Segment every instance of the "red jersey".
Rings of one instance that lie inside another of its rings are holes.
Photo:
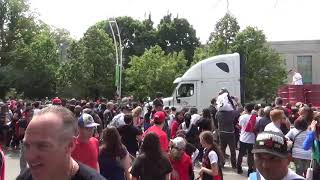
[[[164,152],[168,152],[168,148],[169,144],[167,134],[159,127],[155,125],[154,125],[147,129],[147,130],[143,135],[144,138],[146,134],[151,133],[151,132],[156,134],[159,138],[160,144],[161,147]]]
[[[171,137],[173,140],[176,136],[177,131],[180,124],[175,120],[174,120],[171,127]]]
[[[82,163],[94,169],[99,170],[98,165],[99,144],[99,142],[96,138],[92,137],[91,137],[87,143],[84,143],[80,142],[77,138],[76,142],[76,146],[74,150],[71,155],[73,159]]]
[[[171,156],[170,159],[170,161],[172,166],[175,172],[176,170],[178,177],[178,178],[173,176],[171,172],[171,180],[190,180],[190,176],[191,176],[190,172],[193,172],[192,167],[192,161],[189,155],[188,155],[184,152],[180,160],[173,160]]]

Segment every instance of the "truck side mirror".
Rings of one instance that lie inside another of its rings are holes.
[[[178,98],[175,99],[177,99],[177,103],[180,103],[182,101]]]

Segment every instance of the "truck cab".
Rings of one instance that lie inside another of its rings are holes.
[[[211,99],[218,96],[218,93],[221,88],[226,88],[229,92],[231,96],[241,97],[241,84],[240,80],[241,75],[240,70],[240,57],[238,53],[228,54],[211,57],[203,60],[194,65],[187,70],[182,77],[177,77],[173,83],[176,85],[171,97],[163,99],[164,106],[175,107],[179,110],[185,107],[187,108],[196,107],[200,111],[205,108],[207,108],[210,104]]]

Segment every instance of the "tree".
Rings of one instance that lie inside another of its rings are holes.
[[[214,56],[214,54],[211,49],[210,49],[208,45],[202,45],[201,47],[197,47],[195,50],[192,63],[190,64],[192,65],[196,64],[196,63],[212,56]]]
[[[9,87],[10,82],[6,78],[8,75],[8,70],[13,67],[7,67],[11,62],[17,58],[17,49],[21,44],[25,44],[30,45],[34,37],[39,33],[38,26],[35,22],[33,13],[29,9],[29,7],[26,0],[0,0],[0,97],[4,97],[5,94]]]
[[[102,29],[93,26],[89,28],[82,39],[77,42],[73,41],[70,45],[67,56],[68,58],[68,62],[63,62],[63,66],[59,68],[59,82],[62,82],[59,87],[59,92],[64,96],[89,97],[94,98],[105,96],[111,97],[115,90],[114,80],[115,62],[114,50],[112,41]]]
[[[23,93],[25,97],[34,98],[41,98],[55,95],[56,89],[56,70],[59,65],[58,60],[57,46],[54,39],[49,32],[44,31],[35,37],[30,45],[27,45],[22,42],[19,43],[17,50],[17,56],[7,67],[9,71],[7,71],[10,76],[10,85],[16,88],[19,93]]]
[[[214,32],[211,33],[209,39],[208,44],[210,44],[210,48],[213,52],[216,55],[230,53],[230,48],[232,47],[235,40],[236,36],[239,31],[240,27],[235,17],[228,13],[226,13],[224,17],[219,20],[216,24]]]
[[[57,82],[58,80],[57,93],[62,97],[76,97],[78,98],[83,97],[84,93],[85,95],[86,89],[82,89],[83,79],[82,74],[78,72],[82,72],[86,70],[85,69],[83,65],[84,59],[83,50],[84,52],[84,47],[82,41],[72,41],[68,47],[67,52],[67,61],[62,61],[60,64],[59,68],[57,70]]]
[[[252,27],[248,27],[241,32],[237,34],[232,51],[240,53],[245,59],[245,92],[247,101],[252,101],[262,99],[267,102],[271,102],[276,93],[279,86],[284,83],[286,77],[286,73],[284,68],[282,65],[283,60],[278,53],[268,46],[266,40],[265,36],[262,31]]]
[[[164,95],[168,95],[172,92],[173,84],[174,79],[182,74],[186,69],[186,61],[184,57],[184,52],[176,53],[165,55],[165,53],[160,46],[155,46],[146,51],[141,57],[135,56],[132,57],[130,63],[130,68],[126,69],[125,73],[126,75],[126,83],[127,83],[131,93],[138,98],[142,100],[149,96],[153,98],[157,91],[163,91]]]
[[[162,18],[159,25],[158,24],[157,35],[158,43],[161,48],[168,54],[170,53],[184,51],[186,59],[188,60],[188,65],[190,65],[191,64],[195,49],[200,45],[200,41],[199,40],[196,36],[196,32],[195,30],[189,23],[186,19],[176,17],[172,19],[172,17],[170,13]]]
[[[62,60],[66,60],[67,56],[67,50],[72,41],[72,39],[68,30],[60,28],[53,28],[52,33],[53,36],[59,48],[60,58],[61,62]]]

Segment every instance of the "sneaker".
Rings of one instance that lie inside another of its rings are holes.
[[[242,168],[237,168],[237,172],[238,174],[242,174],[243,172]]]

